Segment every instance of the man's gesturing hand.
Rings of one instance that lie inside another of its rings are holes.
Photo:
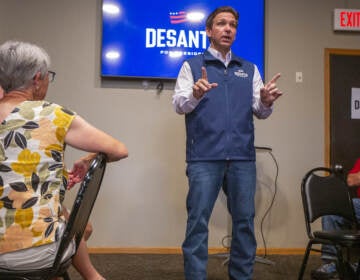
[[[202,67],[201,69],[202,73],[202,77],[193,85],[193,96],[197,99],[201,99],[206,92],[207,92],[218,85],[217,83],[209,83],[208,80],[207,73],[205,67]]]
[[[281,75],[282,74],[278,73],[267,83],[266,83],[264,87],[260,89],[260,92],[261,102],[265,105],[269,107],[272,106],[273,102],[279,97],[283,94],[277,87],[276,82],[279,79]]]

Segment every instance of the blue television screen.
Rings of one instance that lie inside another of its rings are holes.
[[[228,5],[233,7],[239,12],[240,16],[236,39],[232,47],[232,51],[239,56],[256,64],[263,78],[264,75],[264,0],[241,1],[237,0],[202,0],[198,1],[190,0],[175,1],[155,0],[103,0],[102,7],[102,37],[101,60],[101,77],[141,78],[148,79],[175,79],[184,60],[190,57],[204,52],[208,48],[209,43],[205,30],[205,22],[208,15],[217,7]]]

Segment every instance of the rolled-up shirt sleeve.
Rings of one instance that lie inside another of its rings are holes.
[[[261,102],[260,95],[260,89],[265,86],[264,85],[260,74],[258,69],[256,65],[255,65],[253,81],[253,104],[252,106],[254,115],[258,118],[260,119],[264,119],[270,116],[273,110],[273,106],[268,107]]]
[[[194,81],[190,66],[188,62],[184,62],[179,72],[176,83],[172,100],[173,107],[178,114],[184,114],[189,113],[194,110],[199,103],[201,99],[196,99],[193,95],[193,89]]]

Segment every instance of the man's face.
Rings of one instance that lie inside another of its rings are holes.
[[[224,12],[216,15],[213,21],[213,25],[212,25],[211,29],[206,29],[207,36],[209,37],[211,42],[211,46],[215,49],[221,52],[228,52],[230,49],[233,42],[234,42],[237,29],[237,22],[233,14],[228,12]]]

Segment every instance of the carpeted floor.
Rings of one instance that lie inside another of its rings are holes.
[[[183,273],[183,263],[181,255],[122,254],[96,254],[91,256],[94,265],[107,280],[184,280]],[[254,280],[296,280],[302,260],[302,255],[271,255],[264,259],[273,262],[273,265],[265,264],[258,262],[255,263],[254,272]],[[221,256],[213,255],[209,257],[208,270],[208,280],[227,280],[227,266],[222,265],[227,258]],[[309,261],[306,273],[303,279],[310,280],[310,273],[311,269],[317,268],[321,263],[320,257],[316,255],[311,255]],[[70,272],[71,280],[82,280],[81,276],[71,267]]]

